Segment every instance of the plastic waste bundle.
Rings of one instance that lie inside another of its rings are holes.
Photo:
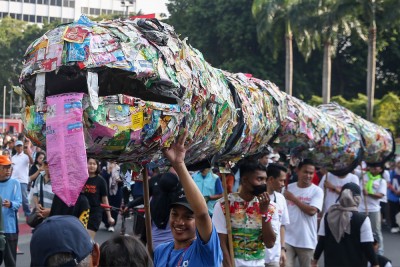
[[[395,145],[394,137],[390,131],[376,124],[370,122],[364,119],[345,108],[334,102],[331,103],[318,106],[318,108],[326,114],[330,114],[340,121],[343,121],[354,126],[362,137],[363,151],[363,160],[369,163],[382,163],[386,161],[394,155]]]
[[[119,20],[93,22],[82,15],[79,20],[70,24],[61,25],[42,36],[29,46],[24,57],[24,66],[20,79],[26,103],[23,118],[26,134],[33,142],[42,147],[59,147],[51,155],[75,154],[79,149],[77,144],[84,143],[81,153],[100,159],[143,164],[164,164],[161,149],[169,146],[183,128],[189,129],[189,145],[186,162],[190,165],[231,160],[237,161],[244,156],[260,153],[270,143],[279,150],[299,158],[312,158],[322,167],[338,172],[350,169],[361,157],[361,142],[360,129],[366,143],[366,159],[374,161],[387,157],[392,139],[382,128],[357,118],[350,122],[339,119],[282,92],[271,82],[263,81],[241,73],[233,74],[214,68],[207,63],[200,52],[178,38],[171,26],[153,19]]]
[[[286,94],[285,108],[286,114],[281,123],[281,128],[279,134],[279,141],[271,145],[278,150],[289,154],[294,158],[300,159],[305,158],[311,159],[321,167],[325,168],[338,175],[352,171],[357,165],[361,159],[362,153],[361,136],[353,125],[337,119],[329,114],[325,114],[318,109],[308,105],[302,101]]]

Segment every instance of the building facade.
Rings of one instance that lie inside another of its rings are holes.
[[[64,23],[71,22],[79,18],[82,13],[91,16],[97,16],[101,14],[118,14],[123,15],[134,11],[136,1],[108,0],[0,0],[0,19],[9,15],[10,16],[15,19],[22,20],[32,23],[39,23],[39,24],[58,20]]]

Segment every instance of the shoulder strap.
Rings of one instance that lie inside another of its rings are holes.
[[[44,205],[43,194],[43,189],[44,179],[44,175],[41,175],[40,186],[40,191],[39,196],[40,198],[39,202],[42,206]]]
[[[2,208],[3,208],[1,204],[0,207],[0,234],[4,233],[3,224]],[[0,203],[2,203],[2,199],[0,195]]]

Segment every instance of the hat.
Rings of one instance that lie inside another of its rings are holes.
[[[342,187],[341,192],[345,189],[348,189],[352,191],[354,197],[355,196],[360,196],[361,194],[361,190],[360,188],[356,183],[350,182],[351,183],[347,183]]]
[[[180,183],[179,184],[179,180],[178,176],[170,172],[167,172],[161,175],[159,182],[160,189],[164,192],[175,192],[178,187]]]
[[[21,140],[17,140],[19,141],[16,141],[15,146],[17,146],[21,145],[22,147],[23,143]]]
[[[71,253],[74,259],[61,265],[64,266],[76,266],[92,252],[94,244],[89,234],[81,222],[76,217],[68,215],[64,215],[62,216],[52,216],[45,220],[38,226],[36,228],[32,236],[30,245],[31,259],[31,266],[46,266],[47,261],[50,256],[60,253]]]
[[[193,212],[193,210],[191,206],[187,200],[185,193],[182,191],[181,190],[172,201],[171,206],[170,204],[171,208],[173,206],[179,205],[183,206],[187,208],[191,211]]]
[[[9,158],[9,156],[4,155],[0,155],[0,165],[3,166],[11,165],[12,163]]]
[[[367,163],[367,167],[379,167],[383,168],[383,163],[381,162],[375,163],[369,162],[371,163]]]

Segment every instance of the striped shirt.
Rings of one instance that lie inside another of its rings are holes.
[[[41,205],[45,208],[51,208],[53,199],[54,198],[54,194],[52,190],[51,180],[50,180],[46,183],[45,181],[43,184],[43,199],[44,205]],[[40,187],[41,179],[45,179],[44,178],[43,174],[38,177],[36,184],[35,182],[35,187],[33,187],[33,196],[36,196],[38,199],[38,203],[40,200]]]

